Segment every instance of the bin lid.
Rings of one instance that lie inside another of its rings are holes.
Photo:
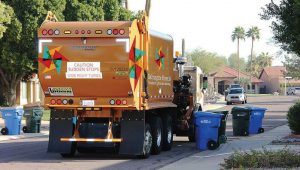
[[[14,110],[22,110],[23,108],[23,106],[16,106],[14,107],[0,107],[0,111],[3,110],[3,111]]]
[[[249,106],[249,108],[248,106],[249,110],[254,111],[266,111],[268,109],[264,108],[256,107]]]
[[[41,102],[34,102],[36,103],[31,103],[24,105],[24,108],[29,108],[38,107],[42,107],[42,106]]]
[[[227,115],[229,112],[230,111],[224,110],[208,110],[205,112],[210,112],[214,113]]]
[[[220,118],[224,115],[222,114],[218,114],[210,112],[203,112],[199,111],[194,113],[196,118],[201,117],[215,117]]]

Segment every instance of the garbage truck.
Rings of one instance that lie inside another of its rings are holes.
[[[182,136],[188,136],[191,142],[195,140],[195,132],[193,111],[203,109],[203,74],[201,69],[195,66],[185,66],[186,60],[184,53],[175,55],[172,36],[149,30],[147,12],[141,18],[131,21],[59,22],[53,13],[49,12],[46,19],[38,30],[38,75],[45,98],[45,106],[50,109],[50,122],[48,152],[60,153],[64,157],[74,156],[76,152],[87,152],[105,148],[114,148],[121,155],[132,155],[146,158],[151,154],[158,154],[162,151],[171,150],[173,141],[173,135]]]

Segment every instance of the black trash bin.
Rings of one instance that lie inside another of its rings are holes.
[[[229,111],[223,110],[211,110],[206,112],[211,112],[219,114],[223,114],[225,116],[222,116],[221,121],[221,123],[219,129],[219,133],[218,133],[219,135],[218,140],[221,145],[221,143],[225,143],[227,142],[226,129],[226,124]]]
[[[22,130],[23,130],[24,133],[40,133],[41,125],[41,120],[43,115],[43,111],[44,109],[39,105],[26,105],[28,106],[24,106],[24,116],[26,119],[26,126],[24,126]]]
[[[233,107],[231,112],[232,116],[233,135],[234,136],[248,136],[249,134],[249,126],[251,111],[252,110],[246,107]]]

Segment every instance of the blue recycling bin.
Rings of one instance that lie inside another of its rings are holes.
[[[223,114],[219,114],[208,112],[195,112],[195,116],[196,134],[196,145],[199,150],[208,150],[206,149],[212,150],[217,149],[219,145],[218,136],[219,128],[221,124],[221,119],[224,115]]]
[[[267,110],[266,108],[252,107],[247,108],[250,110],[250,115],[249,130],[249,134],[254,134],[263,133],[264,131],[264,129],[262,127],[262,123],[264,116],[266,110]]]
[[[4,118],[5,127],[1,129],[1,134],[6,135],[19,135],[21,131],[21,122],[22,116],[24,112],[23,108],[19,107],[6,107],[4,108],[0,108],[0,111],[2,115],[3,120]]]

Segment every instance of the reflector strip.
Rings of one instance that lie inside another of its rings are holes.
[[[64,34],[71,34],[71,31],[70,30],[66,30],[65,29]]]
[[[117,41],[115,42],[121,42],[125,43],[126,50],[127,54],[130,50],[130,45],[129,38],[120,38],[115,40]]]
[[[93,109],[91,108],[85,108],[85,110],[89,111]]]
[[[39,46],[37,47],[39,47],[38,51],[40,52],[38,53],[42,53],[43,42],[44,43],[50,43],[53,41],[50,39],[40,39],[39,42]]]
[[[122,139],[118,138],[110,139],[92,138],[61,138],[60,141],[65,142],[105,142],[109,143],[114,142],[122,142]]]

